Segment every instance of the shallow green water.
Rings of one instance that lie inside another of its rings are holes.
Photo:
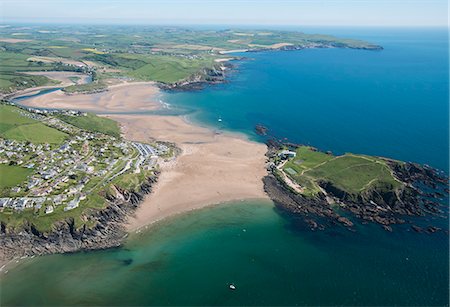
[[[293,219],[277,212],[270,202],[237,202],[201,210],[169,220],[140,234],[134,234],[123,248],[105,251],[62,255],[54,255],[26,261],[10,272],[1,282],[1,305],[236,305],[421,305],[446,304],[448,298],[446,294],[448,273],[446,237],[419,235],[404,231],[390,234],[377,228],[361,230],[355,233],[342,229],[318,233],[302,230]],[[236,284],[237,290],[228,290],[228,283]]]

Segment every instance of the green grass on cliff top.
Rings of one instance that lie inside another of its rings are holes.
[[[0,137],[13,140],[22,141],[28,141],[34,143],[41,143],[60,144],[67,138],[67,134],[56,129],[46,126],[40,122],[22,115],[20,112],[26,112],[16,107],[7,105],[0,105]]]
[[[30,175],[32,171],[31,169],[25,168],[20,166],[0,164],[0,191],[4,188],[9,188],[21,183],[25,181],[28,175]]]
[[[335,156],[316,151],[310,147],[302,146],[296,150],[297,156],[286,163],[283,169],[286,173],[289,176],[305,189],[305,195],[314,195],[320,191],[317,181],[326,181],[330,182],[336,187],[350,194],[357,195],[374,187],[383,187],[391,190],[399,187],[403,184],[395,179],[389,166],[381,159],[363,155],[356,155],[348,153],[340,156]],[[296,174],[285,171],[289,168],[295,170]]]
[[[67,93],[75,93],[92,92],[106,89],[108,87],[102,82],[97,81],[95,82],[84,84],[79,84],[71,85],[67,87],[66,87],[62,90]]]
[[[88,216],[91,211],[104,208],[106,202],[104,198],[94,191],[85,200],[80,203],[79,207],[68,211],[64,211],[65,205],[54,206],[54,212],[49,214],[45,214],[45,209],[50,203],[45,202],[41,209],[26,209],[21,212],[15,211],[9,208],[0,213],[0,221],[7,225],[8,228],[13,228],[17,230],[21,229],[27,223],[33,224],[36,229],[41,232],[50,232],[53,228],[56,222],[61,222],[68,219],[74,219],[75,228],[79,229],[84,225],[89,227],[93,226],[92,222],[88,219],[84,218],[84,216]]]
[[[98,132],[115,137],[120,138],[120,129],[117,122],[108,118],[100,117],[96,115],[88,112],[86,116],[57,115],[58,118],[72,125],[84,130],[94,132]]]

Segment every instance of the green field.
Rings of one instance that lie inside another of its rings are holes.
[[[156,81],[166,83],[172,83],[186,78],[194,74],[203,68],[211,68],[214,64],[213,58],[203,58],[191,60],[177,57],[159,56],[157,57],[151,57],[146,61],[149,63],[129,73],[129,75],[138,79]]]
[[[57,115],[58,118],[81,129],[93,132],[98,132],[120,138],[120,129],[116,121],[104,117],[100,117],[96,115],[88,112],[86,116],[77,116],[61,115]]]
[[[69,86],[64,88],[63,91],[70,94],[71,93],[89,93],[104,90],[108,87],[103,83],[98,81],[94,82],[85,84],[79,84]]]
[[[47,126],[36,120],[26,117],[18,112],[27,112],[13,106],[0,105],[0,137],[20,141],[28,141],[34,143],[41,143],[60,144],[67,138],[67,134],[53,128]]]
[[[20,166],[0,164],[0,190],[6,188],[14,187],[15,186],[25,181],[28,175],[30,175],[32,171],[31,169],[25,168]]]
[[[384,160],[374,157],[359,155],[347,154],[340,156],[329,155],[322,152],[316,151],[309,147],[301,146],[296,151],[298,156],[284,164],[283,171],[290,177],[300,185],[305,188],[305,195],[312,195],[317,194],[320,190],[317,183],[320,181],[330,182],[336,187],[349,194],[356,195],[361,193],[374,187],[383,187],[389,189],[394,189],[402,186],[402,183],[395,179],[392,174],[391,170]]]
[[[27,61],[28,55],[23,54],[0,51],[0,92],[9,93],[21,89],[46,85],[51,84],[55,84],[58,83],[44,76],[28,75],[19,72],[23,71],[38,71],[52,68],[52,66],[42,63],[31,62]]]

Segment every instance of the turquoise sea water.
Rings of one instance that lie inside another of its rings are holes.
[[[355,233],[340,228],[319,232],[308,231],[293,217],[275,209],[270,202],[235,202],[221,205],[180,216],[161,223],[140,234],[133,234],[123,248],[95,252],[48,256],[23,262],[0,280],[0,305],[303,305],[448,305],[448,235],[442,233],[433,235],[418,234],[399,227],[389,234],[376,225],[358,226]],[[380,52],[335,49],[253,54],[244,54],[254,59],[239,63],[239,72],[233,75],[228,84],[212,87],[200,92],[169,94],[164,97],[173,107],[214,128],[243,132],[258,140],[253,131],[254,123],[264,123],[276,135],[338,153],[347,151],[381,155],[426,163],[448,171],[448,49],[446,32],[438,29],[358,29],[308,29],[308,32],[318,32],[365,39],[386,47]],[[237,291],[228,290],[228,283],[236,284]],[[438,223],[447,228],[447,220]]]
[[[26,262],[10,272],[2,282],[2,305],[374,305],[446,305],[448,269],[445,249],[447,237],[443,235],[429,236],[406,232],[387,233],[378,227],[361,228],[355,233],[338,229],[331,232],[312,232],[301,230],[293,218],[279,213],[269,202],[238,202],[201,210],[162,223],[141,235],[134,235],[123,248],[105,251],[49,256]],[[236,284],[237,291],[228,290],[229,283]]]
[[[214,86],[200,92],[169,95],[166,100],[174,105],[186,108],[196,120],[230,130],[243,131],[255,137],[253,133],[254,125],[260,123],[266,125],[275,136],[310,145],[337,153],[351,152],[378,155],[423,163],[448,171],[448,115],[448,38],[446,29],[362,29],[356,30],[346,29],[336,30],[324,28],[309,31],[363,39],[383,46],[385,50],[379,52],[347,49],[314,49],[291,52],[241,53],[250,59],[239,64],[239,70],[231,79],[229,84]],[[222,118],[220,125],[216,120]]]

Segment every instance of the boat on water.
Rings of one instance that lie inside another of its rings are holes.
[[[236,290],[236,286],[233,284],[229,284],[229,289],[234,290]]]

